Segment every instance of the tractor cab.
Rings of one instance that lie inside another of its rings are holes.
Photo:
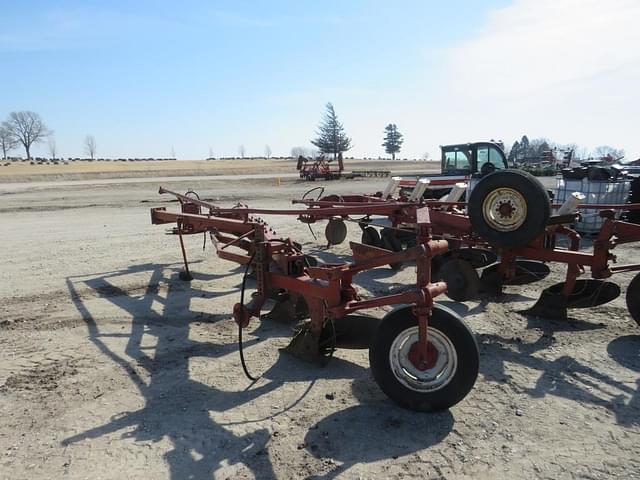
[[[491,142],[475,142],[477,143],[458,144],[441,146],[442,157],[441,158],[441,173],[444,175],[453,175],[468,176],[477,173],[484,174],[489,173],[497,169],[504,169],[508,168],[508,163],[503,148],[499,143]]]

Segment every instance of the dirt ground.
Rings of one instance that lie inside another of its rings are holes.
[[[168,176],[196,176],[239,175],[249,171],[254,174],[264,173],[297,176],[295,159],[234,159],[232,160],[214,160],[210,161],[196,160],[122,162],[118,161],[75,161],[55,165],[51,163],[32,165],[28,162],[0,162],[0,183],[10,182],[61,181],[88,179],[163,177]],[[396,171],[422,171],[426,169],[435,170],[439,169],[439,162],[409,160],[405,161],[345,159],[345,171],[372,169]]]
[[[609,304],[588,310],[573,310],[569,322],[546,321],[517,313],[534,302],[542,289],[562,279],[559,267],[545,281],[525,287],[509,287],[502,299],[455,303],[442,296],[442,302],[460,313],[476,335],[481,354],[480,376],[471,394],[448,412],[421,415],[398,408],[380,391],[369,372],[367,351],[339,350],[326,368],[305,364],[278,351],[288,343],[291,327],[269,321],[253,321],[245,336],[245,354],[249,370],[260,379],[253,384],[242,374],[237,345],[237,330],[230,313],[239,296],[242,272],[236,265],[217,259],[209,245],[203,253],[201,235],[187,238],[194,280],[187,284],[178,278],[181,267],[177,238],[163,234],[164,227],[150,225],[150,206],[177,207],[148,183],[35,185],[6,189],[0,184],[0,239],[3,268],[0,295],[0,479],[242,478],[281,479],[532,478],[640,478],[640,331],[627,312],[623,297],[631,274],[615,277],[624,294]],[[224,206],[239,201],[262,207],[285,207],[310,186],[290,178],[277,187],[273,179],[200,180],[196,178],[164,182],[173,190],[194,189]],[[347,245],[323,249],[323,225],[313,226],[320,240],[291,218],[270,217],[269,221],[282,235],[292,235],[309,252],[325,260],[347,258]],[[383,268],[355,277],[364,295],[396,291],[413,281],[416,271],[411,265],[398,272]],[[356,180],[326,183],[328,193],[367,192],[382,188],[383,180]],[[639,260],[637,246],[616,248],[620,262]],[[349,239],[359,240],[357,224],[349,229]],[[376,309],[370,313],[381,317],[387,309]]]

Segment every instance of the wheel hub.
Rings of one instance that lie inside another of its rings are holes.
[[[503,218],[509,218],[514,214],[514,210],[515,210],[512,204],[508,202],[501,202],[498,208],[498,211],[499,215]]]
[[[484,200],[482,209],[484,218],[491,227],[497,230],[506,232],[515,230],[523,224],[527,215],[527,205],[526,200],[520,192],[511,188],[498,188],[490,193]]]
[[[421,359],[419,342],[414,342],[411,346],[409,352],[408,357],[411,362],[418,370],[423,371],[430,369],[434,367],[438,359],[438,351],[431,342],[427,342],[427,350],[425,359]]]
[[[439,390],[449,383],[457,371],[458,361],[456,352],[450,339],[440,331],[432,327],[428,327],[427,359],[420,359],[418,343],[419,339],[418,326],[403,331],[395,339],[391,346],[389,353],[389,360],[392,372],[396,379],[409,389],[420,392],[427,392]]]

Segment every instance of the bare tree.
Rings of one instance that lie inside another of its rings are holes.
[[[240,157],[244,159],[245,157],[245,149],[244,145],[240,145],[238,149],[238,151],[240,155]]]
[[[49,139],[48,146],[49,152],[52,158],[52,160],[56,160],[57,147],[56,142],[54,137],[50,137]]]
[[[425,152],[422,156],[422,158],[424,161],[428,161],[430,160],[431,156],[429,152]]]
[[[23,145],[27,155],[27,159],[31,160],[30,152],[31,146],[35,143],[40,142],[51,133],[37,113],[29,111],[11,112],[8,120],[2,124],[3,128],[9,131],[10,135]]]
[[[300,155],[308,158],[312,158],[316,157],[319,153],[317,150],[309,148],[303,147],[293,147],[290,151],[290,155],[293,159],[297,159]]]
[[[96,138],[91,135],[87,135],[85,138],[85,149],[86,153],[90,156],[91,160],[94,160],[95,155],[96,151],[96,143],[95,139]]]
[[[596,158],[609,158],[613,160],[617,160],[623,158],[625,154],[625,150],[616,148],[606,145],[595,147],[594,154]]]
[[[0,126],[0,148],[2,148],[3,160],[7,160],[7,152],[13,149],[17,146],[19,142],[15,137],[8,129],[3,126]]]
[[[265,152],[265,158],[269,159],[271,157],[272,151],[269,145],[265,145],[264,154]]]

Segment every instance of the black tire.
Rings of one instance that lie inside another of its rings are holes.
[[[382,242],[381,241],[380,235],[377,230],[373,227],[368,226],[363,229],[361,239],[362,244],[371,246],[380,247]]]
[[[444,410],[460,402],[470,391],[475,383],[479,368],[479,350],[473,334],[459,316],[449,309],[440,305],[434,305],[428,327],[429,342],[438,342],[439,347],[448,349],[451,355],[446,357],[444,367],[450,369],[449,373],[442,370],[439,381],[436,375],[436,385],[414,385],[419,381],[418,377],[412,376],[403,366],[408,365],[416,370],[407,358],[401,358],[402,350],[411,347],[407,344],[417,337],[418,320],[412,311],[412,307],[402,307],[391,312],[384,317],[374,337],[369,353],[370,366],[375,380],[386,395],[401,406],[411,410],[426,412]],[[391,363],[397,361],[396,365],[397,373]],[[414,382],[413,388],[407,384]]]
[[[632,280],[628,286],[626,294],[626,302],[629,313],[635,322],[640,326],[640,272]]]
[[[545,189],[538,179],[524,171],[507,169],[494,172],[481,179],[472,191],[468,204],[468,213],[473,231],[484,239],[491,245],[498,248],[513,248],[526,246],[544,231],[547,225],[551,211],[550,202]],[[503,214],[497,207],[507,207],[507,212]],[[500,193],[505,193],[510,195],[501,195],[505,200],[501,202]],[[494,216],[494,209],[491,205],[496,205]]]

